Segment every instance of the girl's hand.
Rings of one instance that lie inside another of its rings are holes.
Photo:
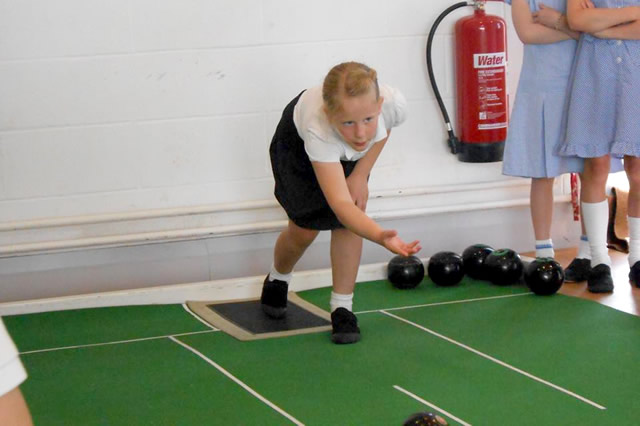
[[[580,5],[580,6],[582,9],[586,9],[595,8],[595,6],[592,2],[591,0],[581,0]]]
[[[383,246],[392,252],[404,256],[410,256],[418,252],[422,248],[417,240],[407,244],[397,236],[397,232],[394,230],[384,230],[381,238]]]
[[[365,211],[366,209],[369,193],[368,188],[368,184],[366,176],[362,176],[356,173],[352,173],[346,180],[349,191],[352,199],[360,210]]]
[[[540,6],[539,4],[540,9],[532,14],[533,22],[539,24],[540,24],[552,29],[558,29],[558,23],[562,16],[562,13],[552,8],[541,3]]]

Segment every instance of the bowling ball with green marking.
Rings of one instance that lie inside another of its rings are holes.
[[[495,250],[486,257],[485,262],[487,277],[494,284],[500,286],[507,286],[515,284],[521,279],[524,267],[521,259],[518,253],[511,249],[503,248],[504,249]]]

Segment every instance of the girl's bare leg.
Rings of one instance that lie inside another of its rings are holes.
[[[552,222],[553,208],[553,188],[554,178],[533,178],[531,183],[530,198],[531,203],[530,207],[535,239],[538,240],[546,240],[550,238],[550,231]]]
[[[332,230],[331,241],[331,249],[330,253],[332,268],[333,292],[340,294],[350,294],[354,291],[356,279],[361,257],[363,243],[362,238],[350,231],[344,228]]]
[[[315,240],[320,231],[312,230],[300,227],[290,220],[289,221],[287,228],[281,232],[277,240],[274,250],[274,267],[279,273],[286,274],[290,273],[311,243]]]

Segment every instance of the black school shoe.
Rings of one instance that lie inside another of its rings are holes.
[[[331,313],[332,331],[331,340],[337,344],[346,344],[358,342],[360,339],[360,330],[357,324],[357,318],[353,313],[345,308],[339,307]]]
[[[579,282],[586,281],[591,271],[591,263],[590,259],[574,258],[568,266],[564,269],[565,277],[565,282]]]
[[[611,270],[609,266],[605,264],[600,264],[592,268],[587,280],[588,291],[595,293],[608,293],[613,292],[614,285],[613,280],[611,274]]]
[[[268,274],[264,281],[261,296],[261,306],[263,311],[270,317],[276,319],[282,318],[286,315],[287,305],[288,284],[284,281],[278,280],[269,280]]]
[[[629,279],[630,283],[634,284],[635,286],[640,288],[640,261],[637,261],[631,268],[629,274]]]

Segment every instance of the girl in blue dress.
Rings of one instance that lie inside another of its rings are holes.
[[[568,0],[567,12],[569,25],[574,30],[583,32],[576,55],[574,76],[569,99],[566,138],[558,150],[561,155],[585,158],[581,196],[583,216],[591,250],[593,268],[587,280],[589,291],[598,293],[611,292],[613,288],[607,244],[608,206],[606,195],[606,183],[610,165],[610,157],[624,158],[624,166],[630,185],[628,205],[630,244],[629,262],[631,267],[629,278],[633,284],[640,287],[640,63],[640,0],[593,0],[592,4],[583,0]]]
[[[564,112],[572,64],[578,39],[580,34],[569,29],[564,13],[567,9],[565,0],[530,0],[507,0],[512,6],[512,19],[518,36],[524,45],[524,57],[504,153],[503,174],[508,175],[532,178],[530,198],[531,213],[536,243],[536,257],[554,257],[553,244],[550,237],[553,207],[553,185],[555,177],[570,172],[582,172],[583,160],[576,157],[559,157],[555,151],[562,138]],[[566,270],[569,281],[578,281],[586,279],[585,272],[590,267],[588,246],[583,237],[578,254]]]

